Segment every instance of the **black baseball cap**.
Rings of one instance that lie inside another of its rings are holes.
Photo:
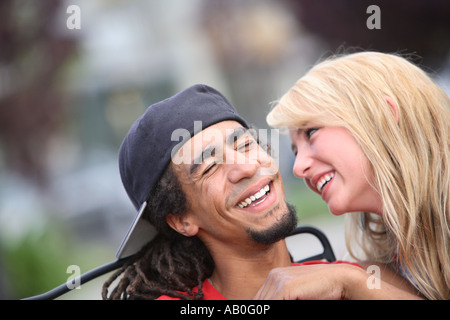
[[[147,198],[171,160],[174,148],[180,148],[180,141],[173,138],[174,131],[180,129],[189,132],[189,138],[195,135],[199,129],[195,122],[201,121],[201,130],[220,122],[228,120],[236,121],[246,128],[250,128],[248,124],[237,112],[228,100],[214,88],[201,84],[197,84],[186,89],[165,100],[156,103],[147,108],[144,114],[134,122],[123,141],[119,151],[119,169],[123,185],[131,201],[138,212],[121,245],[116,255],[117,258],[123,258],[133,255],[156,236],[157,230],[152,224],[142,217],[146,207]]]

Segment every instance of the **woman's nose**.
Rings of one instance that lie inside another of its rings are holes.
[[[297,152],[293,168],[293,173],[296,177],[303,178],[307,177],[310,169],[313,162],[313,160],[309,151],[307,148],[303,148]]]

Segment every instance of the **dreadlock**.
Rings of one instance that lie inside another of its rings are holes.
[[[145,246],[124,265],[111,276],[103,285],[102,298],[114,300],[127,299],[155,299],[162,295],[166,295],[183,299],[199,299],[203,298],[202,282],[213,273],[214,263],[207,249],[200,239],[196,237],[186,237],[178,233],[165,223],[167,214],[180,215],[187,211],[187,204],[186,197],[170,164],[163,174],[161,178],[148,197],[146,210],[143,216],[158,229],[158,235]],[[116,286],[108,296],[108,289],[117,278],[122,275]],[[198,292],[191,290],[198,285]]]

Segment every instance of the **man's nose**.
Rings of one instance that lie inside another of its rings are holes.
[[[271,157],[264,151],[260,148],[256,148],[248,153],[243,153],[235,152],[231,162],[229,157],[227,160],[229,167],[228,177],[231,183],[236,183],[242,179],[246,178],[250,178],[254,176],[257,172],[263,168],[271,168],[272,164]]]

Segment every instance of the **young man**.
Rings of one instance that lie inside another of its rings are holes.
[[[195,85],[170,98],[150,106],[141,118],[134,123],[124,141],[119,152],[120,172],[124,186],[132,202],[139,212],[118,253],[119,258],[134,255],[123,268],[119,270],[104,284],[103,299],[250,299],[254,297],[272,269],[292,266],[284,239],[295,228],[297,223],[295,210],[286,201],[281,177],[274,161],[260,146],[245,121],[221,93],[204,85]],[[121,275],[120,279],[108,297],[108,288]]]

